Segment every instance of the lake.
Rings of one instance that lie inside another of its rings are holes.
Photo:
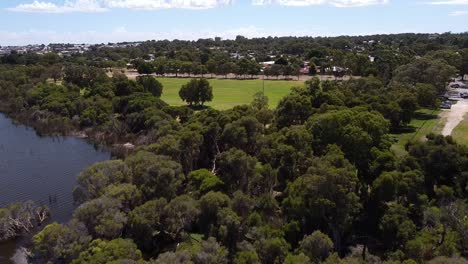
[[[39,137],[34,130],[25,126],[15,124],[4,115],[0,113],[0,208],[15,202],[30,200],[42,205],[47,205],[51,211],[51,221],[66,222],[70,219],[75,206],[73,202],[72,191],[75,185],[77,175],[86,167],[98,162],[110,159],[110,152],[98,149],[83,139],[72,137]],[[21,239],[0,244],[0,264],[13,263],[9,260],[13,254],[18,243],[22,243]]]

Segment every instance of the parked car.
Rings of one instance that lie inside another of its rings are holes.
[[[453,84],[449,86],[452,88],[460,88],[460,85],[458,84]]]
[[[440,104],[440,108],[445,109],[451,109],[452,103],[450,100],[446,100]]]
[[[465,93],[460,93],[460,97],[463,98],[467,99],[468,97],[468,92],[463,92]]]
[[[451,106],[453,105],[449,104],[448,104],[444,102],[445,103],[440,104],[440,108],[443,109],[451,109]]]
[[[448,100],[448,97],[444,95],[441,95],[437,96],[437,98],[446,101],[444,100]]]

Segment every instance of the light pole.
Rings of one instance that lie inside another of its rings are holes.
[[[264,84],[265,78],[264,80],[265,76],[263,76],[262,81],[262,85],[263,89],[262,87],[263,93],[264,96],[265,94],[265,82]]]

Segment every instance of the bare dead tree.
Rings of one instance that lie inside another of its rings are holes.
[[[22,234],[31,232],[37,226],[41,224],[48,218],[49,214],[48,208],[41,206],[36,205],[33,201],[27,201],[25,202],[12,204],[5,208],[0,208],[0,241],[3,241],[11,239],[21,235]]]

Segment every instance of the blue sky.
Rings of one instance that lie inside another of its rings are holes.
[[[0,45],[47,44],[53,42],[94,43],[156,39],[194,39],[218,36],[225,38],[233,38],[237,35],[243,35],[247,37],[266,36],[317,36],[360,35],[380,33],[421,32],[461,32],[468,31],[468,0],[415,0],[411,1],[397,0],[1,0],[0,5]]]

